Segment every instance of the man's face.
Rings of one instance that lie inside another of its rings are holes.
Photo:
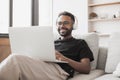
[[[57,25],[59,34],[64,37],[71,35],[71,34],[73,27],[73,22],[71,18],[71,17],[63,15],[59,16],[61,17],[58,17],[56,24]]]

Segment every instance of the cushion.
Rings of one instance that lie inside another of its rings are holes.
[[[107,60],[106,63],[105,72],[108,73],[113,73],[111,72],[115,71],[117,65],[120,61],[120,32],[116,32],[112,33],[109,41],[108,52]]]
[[[117,66],[115,71],[113,73],[114,76],[119,77],[120,77],[120,61]]]
[[[96,69],[97,64],[98,54],[99,49],[98,44],[99,40],[98,42],[98,35],[95,33],[81,34],[83,35],[77,34],[73,34],[75,33],[71,34],[74,35],[72,36],[78,39],[84,39],[87,43],[93,53],[94,59],[95,60],[91,62],[91,69]],[[58,34],[54,34],[55,41],[57,38],[58,40],[59,35]]]
[[[108,74],[104,75],[95,79],[96,80],[120,80],[120,78],[113,76],[113,74]]]
[[[69,80],[93,80],[98,77],[99,77],[104,74],[104,71],[103,70],[99,70],[95,69],[97,70],[91,70],[89,74],[77,74],[72,78]]]

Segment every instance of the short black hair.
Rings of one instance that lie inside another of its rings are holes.
[[[62,12],[57,16],[59,17],[63,15],[68,16],[73,20],[73,23],[75,23],[75,17],[72,13],[65,11],[63,12]]]

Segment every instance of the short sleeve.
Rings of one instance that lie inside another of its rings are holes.
[[[79,54],[80,59],[85,58],[89,58],[91,62],[92,61],[94,60],[93,54],[89,47],[88,46],[88,45],[85,40],[82,40],[80,43],[80,56]]]

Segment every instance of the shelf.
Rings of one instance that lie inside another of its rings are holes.
[[[105,12],[104,14],[111,15],[111,17],[107,17],[106,15],[106,17],[101,15],[101,14],[97,16],[99,17],[94,18],[90,18],[88,19],[88,23],[91,23],[87,25],[89,25],[88,30],[89,32],[93,32],[98,34],[99,37],[108,38],[109,38],[112,32],[112,30],[110,30],[110,33],[106,33],[108,32],[106,31],[110,29],[107,27],[106,26],[110,25],[113,29],[114,27],[114,23],[118,23],[119,23],[119,21],[120,23],[120,17],[116,16],[118,17],[114,16],[118,14],[116,13],[115,15],[115,11],[118,12],[117,10],[119,10],[120,2],[120,1],[116,1],[116,3],[114,0],[111,2],[107,2],[105,3],[104,1],[100,3],[95,2],[97,3],[92,2],[94,3],[88,3],[88,14],[92,12],[98,13],[102,13]],[[100,31],[103,29],[104,29],[105,26],[105,31],[104,32]],[[101,30],[98,30],[100,29],[95,27],[98,27],[96,26],[101,27]],[[115,8],[117,9],[113,10],[115,6]],[[118,28],[119,26],[119,24],[118,24]],[[89,14],[88,17],[90,16]],[[96,24],[98,25],[93,25]]]
[[[98,34],[100,38],[101,37],[110,37],[110,34]]]
[[[87,20],[90,22],[101,21],[115,21],[120,20],[120,18],[115,18],[111,19],[91,19]]]
[[[116,4],[120,4],[120,2],[112,2],[108,3],[104,3],[96,4],[98,3],[94,4],[89,4],[89,7],[99,6],[112,5]]]
[[[100,37],[110,37],[110,33],[100,33],[92,31],[88,32],[91,33],[95,33]]]

